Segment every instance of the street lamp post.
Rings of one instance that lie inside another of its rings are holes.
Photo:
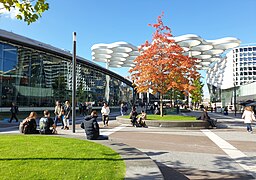
[[[73,35],[73,52],[72,65],[73,63],[72,72],[72,132],[75,133],[75,127],[76,111],[76,32],[74,32]]]
[[[235,117],[236,115],[236,110],[237,112],[236,103],[236,83],[234,81],[234,105]]]

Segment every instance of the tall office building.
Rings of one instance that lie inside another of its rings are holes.
[[[234,83],[237,85],[235,86],[239,86],[247,84],[254,82],[256,82],[256,46],[253,46],[249,45],[247,46],[235,48],[230,52],[233,55],[229,58],[232,58],[233,62],[233,69]]]
[[[208,86],[215,90],[211,94],[213,100],[217,96],[217,99],[222,102],[222,106],[232,105],[238,103],[238,104],[244,102],[248,100],[256,100],[256,93],[253,93],[246,90],[245,86],[247,87],[248,84],[256,84],[256,68],[256,44],[248,44],[250,45],[239,46],[241,47],[234,48],[226,54],[226,57],[221,62],[225,63],[224,69],[215,67],[211,68],[207,73],[208,77],[207,80]],[[215,94],[217,92],[221,92],[221,96]],[[218,84],[215,82],[222,82]]]

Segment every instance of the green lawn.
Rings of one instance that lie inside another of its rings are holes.
[[[102,145],[90,141],[53,136],[35,135],[0,135],[0,179],[20,179],[18,180],[25,179],[67,179],[71,180],[76,179],[123,179],[125,175],[125,164],[120,155],[111,149]]]
[[[149,114],[148,116],[147,114],[147,120],[159,120],[174,121],[199,121],[197,120],[196,119],[196,118],[192,116],[188,116],[172,115],[165,115],[162,117],[159,115],[153,115]],[[122,116],[125,118],[129,118],[130,116],[128,115],[126,116]]]

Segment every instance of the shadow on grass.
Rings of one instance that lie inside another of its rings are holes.
[[[55,157],[51,158],[34,158],[30,157],[32,158],[0,158],[0,161],[10,161],[25,160],[59,160],[70,161],[68,160],[75,161],[79,160],[91,161],[100,160],[115,161],[123,161],[123,159],[106,158],[53,158]]]
[[[42,161],[47,160],[45,161],[49,160],[53,160],[68,161],[78,161],[82,160],[87,161],[99,161],[103,160],[106,161],[104,160],[111,161],[115,161],[132,160],[136,160],[151,159],[148,157],[135,157],[131,158],[122,158],[118,159],[112,158],[0,158],[0,161],[11,161],[28,160],[44,160]]]

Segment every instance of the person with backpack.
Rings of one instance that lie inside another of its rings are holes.
[[[11,123],[13,119],[13,117],[16,121],[17,123],[18,121],[17,114],[19,110],[18,111],[18,106],[13,102],[11,106],[10,113],[11,111],[11,117],[9,121],[7,122]]]
[[[53,120],[50,116],[50,112],[47,110],[45,110],[44,113],[44,117],[41,118],[39,122],[39,133],[42,134],[55,134],[57,132],[56,129],[56,125],[55,125]]]
[[[37,134],[40,132],[37,129],[36,119],[37,117],[37,113],[35,112],[31,112],[29,116],[22,121],[19,126],[19,129],[20,133],[29,134]]]

